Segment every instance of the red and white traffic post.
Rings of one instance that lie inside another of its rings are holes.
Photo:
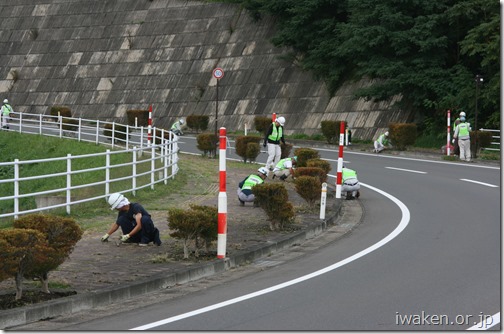
[[[149,147],[151,145],[152,135],[152,105],[149,105],[149,110],[148,127],[148,143]]]
[[[340,129],[339,148],[339,152],[337,168],[336,190],[336,198],[341,198],[342,176],[343,157],[344,137],[345,124],[343,120],[340,123]]]
[[[218,229],[217,252],[217,258],[221,259],[225,258],[226,253],[227,231],[227,205],[226,182],[226,128],[221,127],[219,137],[219,168],[220,188],[218,198]]]
[[[276,118],[276,113],[273,113],[272,116],[272,122],[276,122],[275,121],[277,117]]]
[[[449,109],[447,112],[447,141],[446,150],[447,156],[450,156],[451,152],[450,153],[451,138],[450,140],[451,132],[451,112]]]

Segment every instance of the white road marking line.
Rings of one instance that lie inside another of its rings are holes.
[[[392,167],[386,167],[384,168],[396,170],[409,172],[423,174],[427,174],[427,172],[412,170],[398,168]]]
[[[361,185],[377,192],[388,198],[396,204],[400,209],[402,213],[402,217],[397,227],[391,233],[381,240],[369,247],[351,256],[325,268],[295,279],[255,292],[212,305],[189,312],[178,315],[130,329],[131,330],[146,330],[157,327],[180,320],[221,308],[250,299],[291,286],[321,275],[341,267],[358,259],[380,248],[398,236],[407,226],[410,220],[410,213],[408,208],[397,198],[377,188],[361,183]]]
[[[490,187],[498,187],[498,186],[482,182],[466,179],[459,179],[462,181],[474,183]]]
[[[468,330],[487,330],[495,326],[496,325],[500,324],[500,312],[497,313],[490,317],[485,319],[479,323],[467,329]]]

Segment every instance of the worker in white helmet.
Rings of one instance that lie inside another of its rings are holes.
[[[182,128],[182,127],[185,123],[184,119],[181,119],[172,124],[171,130],[174,134],[179,135],[177,136],[183,135]]]
[[[123,234],[120,240],[124,243],[138,243],[139,246],[146,246],[151,242],[160,247],[161,243],[159,234],[159,230],[155,227],[150,214],[138,203],[130,203],[128,199],[123,195],[119,193],[112,193],[108,199],[111,210],[118,210],[118,214],[116,222],[112,224],[108,232],[102,236],[101,241],[104,242],[108,241],[109,236],[115,232],[120,227]]]
[[[264,167],[260,167],[257,172],[257,174],[252,174],[248,176],[242,181],[239,183],[237,191],[238,198],[241,205],[244,206],[246,202],[254,202],[256,196],[252,193],[252,189],[255,185],[262,184],[268,175],[268,170]]]
[[[7,129],[9,129],[9,114],[14,111],[9,103],[8,99],[5,99],[4,98],[2,107],[0,109],[0,113],[2,117],[2,128]]]
[[[466,117],[466,113],[463,111],[462,110],[459,114],[459,117],[455,119],[452,128],[455,135],[455,130],[458,124],[460,124],[461,120],[460,118],[463,117],[465,118]],[[460,149],[458,145],[458,140],[454,140],[456,141],[452,141],[454,148],[452,151],[452,154],[458,156],[460,155]]]
[[[375,153],[379,153],[385,149],[387,147],[391,147],[391,143],[389,139],[389,133],[387,130],[386,132],[379,136],[377,140],[374,141],[374,151]]]
[[[268,130],[265,135],[263,146],[267,147],[268,153],[268,158],[266,164],[266,169],[272,170],[280,160],[281,156],[281,148],[280,143],[285,144],[283,129],[285,122],[285,117],[278,117],[270,126]]]

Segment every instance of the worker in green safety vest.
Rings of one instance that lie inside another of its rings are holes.
[[[471,161],[470,138],[470,132],[471,130],[470,123],[466,122],[465,117],[460,117],[460,123],[456,126],[453,140],[452,142],[458,141],[458,144],[460,152],[460,160],[469,162]]]
[[[255,185],[262,184],[267,177],[269,171],[264,167],[260,167],[257,174],[252,174],[246,177],[243,181],[239,183],[237,191],[238,198],[241,206],[245,206],[245,202],[254,202],[256,196],[252,193],[252,189]]]
[[[285,141],[284,136],[283,129],[285,122],[285,117],[278,117],[270,126],[268,130],[265,135],[263,146],[267,148],[268,156],[266,164],[266,169],[272,170],[279,161],[281,157],[281,148],[280,143],[282,142],[285,146]]]
[[[341,192],[346,195],[347,200],[355,199],[360,197],[360,184],[357,178],[357,174],[355,170],[350,169],[343,166],[342,169],[342,185]]]
[[[283,181],[288,178],[291,174],[294,179],[294,166],[297,165],[297,156],[295,156],[291,158],[285,158],[281,160],[278,162],[273,170],[273,178],[278,177]]]

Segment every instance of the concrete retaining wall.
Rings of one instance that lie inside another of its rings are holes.
[[[147,109],[149,104],[153,105],[154,126],[168,128],[176,119],[193,114],[210,115],[210,132],[215,128],[217,81],[212,75],[213,68],[221,67],[225,73],[218,86],[218,127],[224,126],[230,131],[243,130],[246,122],[251,129],[255,115],[268,116],[275,112],[286,117],[286,133],[320,133],[320,121],[325,120],[346,120],[353,129],[353,137],[372,138],[392,121],[407,121],[411,117],[407,113],[389,110],[390,103],[374,103],[351,99],[352,93],[362,82],[348,84],[341,88],[333,99],[329,96],[323,83],[315,81],[310,74],[281,59],[286,50],[274,47],[269,41],[274,31],[273,21],[266,19],[256,22],[237,5],[175,0],[11,0],[0,3],[0,99],[8,98],[16,111],[47,114],[52,105],[66,105],[72,109],[73,116],[125,122],[125,112],[130,109]]]

